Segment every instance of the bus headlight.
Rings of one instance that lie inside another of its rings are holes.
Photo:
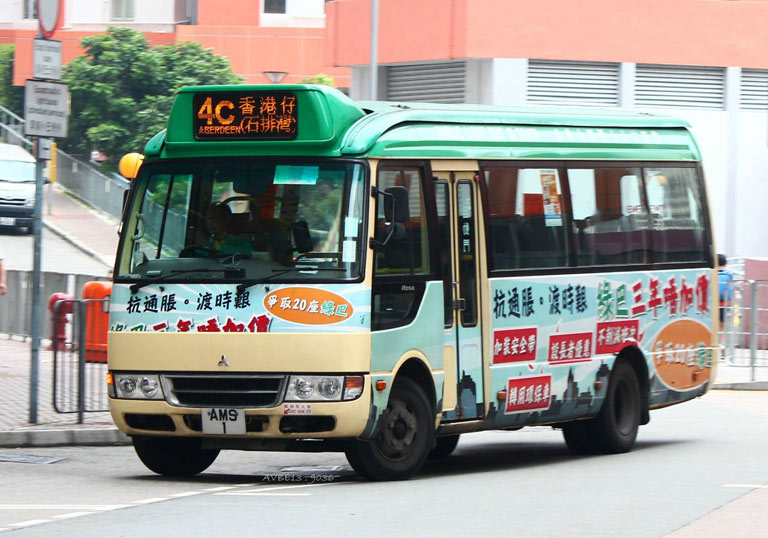
[[[113,376],[114,397],[125,399],[136,399],[159,400],[164,399],[159,378],[157,374],[125,374],[115,373]]]
[[[362,393],[364,376],[328,376],[294,375],[289,378],[288,388],[286,392],[285,401],[331,401],[352,400],[358,398]]]

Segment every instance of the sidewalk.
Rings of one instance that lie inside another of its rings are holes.
[[[46,199],[43,214],[43,222],[44,226],[95,259],[110,268],[113,267],[118,243],[118,223],[105,214],[90,208],[75,198],[59,185],[55,184],[51,187],[46,187]],[[50,196],[51,214],[48,214],[48,196]]]

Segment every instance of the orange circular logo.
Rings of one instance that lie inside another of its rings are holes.
[[[696,321],[690,320],[676,320],[666,325],[656,337],[652,349],[655,367],[659,377],[666,386],[674,390],[689,390],[702,385],[710,378],[712,354],[711,347],[712,338],[710,330],[704,325]]]
[[[324,325],[342,322],[350,318],[354,311],[353,306],[342,296],[323,289],[303,287],[286,287],[268,293],[264,300],[264,306],[271,315],[293,323],[308,325]]]

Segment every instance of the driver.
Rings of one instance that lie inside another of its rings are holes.
[[[253,252],[253,245],[248,237],[241,235],[232,234],[230,231],[231,215],[231,210],[227,204],[218,203],[210,206],[206,213],[206,225],[210,234],[210,239],[206,247],[220,254],[226,255],[237,254],[247,254]]]

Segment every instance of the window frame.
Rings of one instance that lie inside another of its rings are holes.
[[[136,208],[137,198],[143,197],[148,179],[144,179],[147,173],[156,173],[157,167],[173,166],[186,163],[196,159],[184,158],[175,158],[146,161],[139,172],[139,176],[131,181],[123,207],[119,231],[119,237],[113,270],[113,279],[115,283],[134,283],[138,279],[130,277],[121,276],[120,269],[124,256],[124,251],[130,238],[130,229],[136,225]],[[290,159],[298,163],[302,162],[315,163],[319,161],[338,162],[346,164],[357,164],[361,166],[364,175],[362,188],[363,196],[362,214],[364,219],[368,219],[371,203],[368,195],[371,191],[372,179],[370,162],[366,159],[345,158],[298,157],[292,156],[264,158],[256,156],[239,155],[233,159],[258,159],[266,161],[282,161]],[[362,283],[365,279],[367,272],[369,241],[364,235],[361,242],[360,274],[353,279],[337,279],[327,278],[312,280],[310,285]],[[277,284],[286,283],[296,283],[289,276],[270,278],[269,282]],[[220,279],[215,283],[226,284],[239,284],[243,279]],[[162,280],[167,284],[180,283],[199,283],[195,281],[170,279]],[[194,189],[191,195],[190,204],[196,203],[198,192]],[[363,234],[367,232],[370,223],[364,221]],[[218,156],[213,159],[223,158]]]
[[[631,160],[590,160],[586,159],[572,160],[555,159],[551,160],[508,160],[478,160],[480,172],[480,189],[483,215],[488,278],[548,275],[646,271],[700,268],[714,268],[713,235],[709,202],[702,163],[697,161]],[[565,241],[569,254],[568,267],[545,268],[493,269],[492,244],[490,232],[491,223],[488,186],[484,176],[485,169],[505,166],[519,168],[557,168],[561,176],[563,223],[569,230],[572,225],[572,208],[568,168],[640,168],[642,176],[640,180],[641,198],[645,212],[650,215],[645,184],[645,169],[655,167],[676,168],[694,168],[701,194],[703,235],[703,247],[706,252],[703,260],[682,262],[656,262],[652,232],[648,234],[649,262],[644,264],[596,265],[576,265],[572,234],[566,233]]]
[[[436,241],[433,236],[437,229],[437,216],[435,194],[430,164],[428,160],[380,160],[376,168],[376,181],[370,184],[380,189],[379,176],[381,169],[416,168],[421,170],[421,187],[424,200],[424,206],[427,228],[427,237],[429,241],[428,253],[430,268],[428,272],[417,274],[402,273],[384,274],[377,274],[375,262],[375,247],[371,266],[374,283],[385,284],[396,279],[404,283],[417,282],[424,282],[442,279],[442,273],[439,262],[439,249]],[[372,235],[374,228],[375,222],[378,217],[381,200],[381,196],[374,196],[374,206],[373,221],[368,225]]]

